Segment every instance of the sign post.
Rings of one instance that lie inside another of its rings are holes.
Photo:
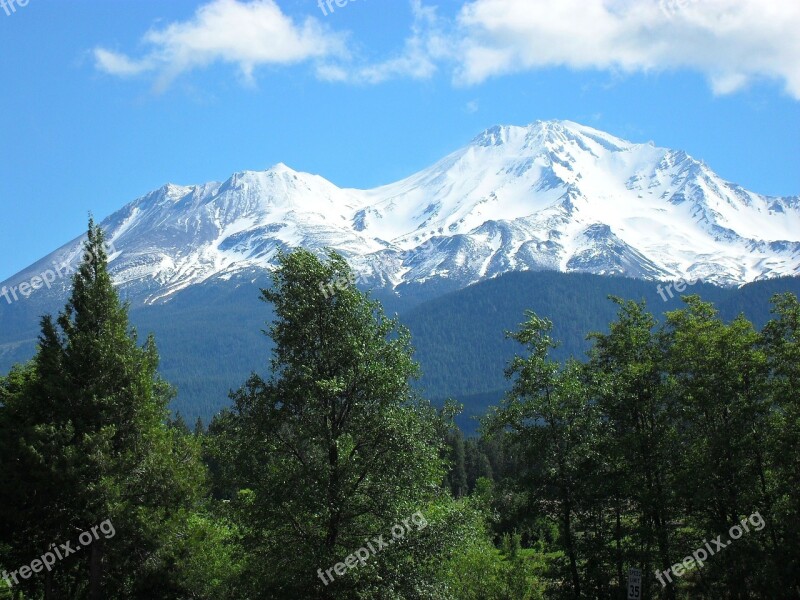
[[[641,570],[636,568],[629,569],[628,584],[628,594],[627,596],[628,600],[641,600],[642,596],[641,581]]]

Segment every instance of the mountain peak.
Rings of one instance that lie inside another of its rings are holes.
[[[578,142],[579,145],[584,145],[588,142],[592,145],[596,144],[604,150],[616,152],[629,150],[634,144],[605,132],[589,126],[566,120],[558,121],[540,121],[533,124],[528,128],[534,132],[539,132],[543,135],[549,136],[550,140]]]
[[[266,170],[267,173],[282,174],[297,174],[299,173],[282,162],[278,162]]]
[[[538,120],[524,127],[503,125],[496,125],[483,131],[471,141],[471,146],[480,147],[495,147],[508,146],[523,151],[538,148],[545,150],[562,147],[567,144],[576,146],[580,149],[593,152],[597,150],[616,152],[629,150],[634,144],[600,130],[568,120]]]

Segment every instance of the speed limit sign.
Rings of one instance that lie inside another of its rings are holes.
[[[641,600],[642,595],[641,584],[641,570],[634,568],[629,569],[628,584],[628,600]]]

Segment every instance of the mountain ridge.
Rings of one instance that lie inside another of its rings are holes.
[[[224,181],[184,186],[169,183],[131,202],[101,222],[116,250],[109,261],[116,284],[136,303],[165,302],[183,289],[210,279],[270,268],[278,251],[300,246],[319,251],[330,247],[346,255],[364,284],[393,289],[440,280],[452,290],[511,271],[548,270],[629,276],[649,280],[697,279],[724,286],[740,286],[752,281],[800,273],[800,196],[778,197],[760,195],[720,178],[705,164],[684,152],[625,140],[596,129],[568,121],[539,121],[527,126],[494,126],[478,134],[469,144],[405,179],[367,190],[340,188],[322,176],[297,172],[281,162],[264,171],[238,171]],[[82,238],[77,238],[3,283],[28,279],[50,262],[77,261]]]

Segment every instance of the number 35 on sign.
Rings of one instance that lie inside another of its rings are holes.
[[[641,600],[641,570],[634,568],[629,569],[628,584],[628,600]]]

